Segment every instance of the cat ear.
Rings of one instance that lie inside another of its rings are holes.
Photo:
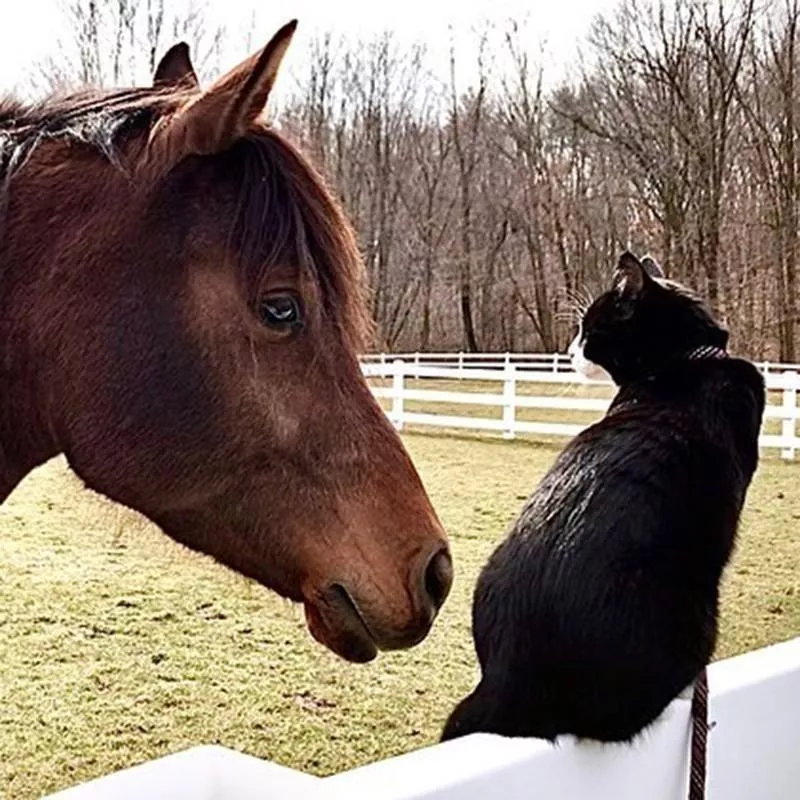
[[[659,264],[650,256],[646,255],[641,260],[641,265],[649,276],[650,277],[656,279],[663,279],[665,276],[663,271]]]
[[[614,276],[613,282],[614,290],[622,296],[636,296],[641,292],[649,278],[642,263],[631,252],[627,251],[620,257]]]

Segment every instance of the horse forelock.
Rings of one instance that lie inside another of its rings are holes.
[[[362,349],[372,332],[364,295],[363,266],[353,231],[340,206],[320,176],[303,156],[277,132],[265,126],[240,142],[234,155],[240,176],[238,206],[235,224],[237,247],[241,255],[251,293],[257,294],[267,279],[272,265],[294,263],[313,275],[321,288],[325,312],[338,325],[353,350]]]

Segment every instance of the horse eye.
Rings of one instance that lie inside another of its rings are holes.
[[[303,317],[301,305],[299,298],[292,294],[283,293],[267,296],[260,302],[260,316],[265,325],[273,328],[284,329],[301,326],[303,322]]]

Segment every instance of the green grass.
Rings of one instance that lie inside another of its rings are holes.
[[[317,774],[327,774],[434,743],[452,704],[473,686],[476,673],[469,628],[469,598],[479,569],[558,450],[554,447],[485,438],[406,434],[406,442],[451,537],[456,565],[454,589],[428,640],[410,652],[386,654],[367,666],[347,665],[314,643],[306,632],[300,611],[216,564],[173,543],[138,516],[111,505],[83,488],[58,459],[28,477],[0,511],[0,797],[30,798],[193,745],[214,742]],[[800,493],[795,491],[800,467],[765,456],[748,499],[735,560],[726,574],[719,657],[794,637],[800,630]]]

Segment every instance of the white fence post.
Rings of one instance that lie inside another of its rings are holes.
[[[507,363],[505,367],[503,395],[503,424],[504,422],[503,435],[503,439],[513,439],[515,435],[515,406],[516,370],[513,364]]]
[[[553,373],[558,373],[559,369],[559,355],[557,352],[553,354],[553,358],[552,369]]]
[[[420,355],[418,351],[414,355],[415,370],[414,374],[415,378],[419,379],[420,375],[419,376],[420,361]]]
[[[400,359],[395,359],[393,363],[394,369],[393,375],[392,396],[392,422],[397,430],[401,431],[403,427],[404,405],[404,362]]]
[[[784,438],[794,438],[796,434],[796,421],[797,381],[798,373],[793,371],[783,371],[784,382],[782,407],[784,412],[787,416],[782,420],[781,433]],[[789,446],[781,451],[782,458],[786,460],[794,460],[795,454],[795,447]]]
[[[459,378],[463,377],[464,365],[464,356],[463,351],[459,351],[458,356],[458,376]]]

